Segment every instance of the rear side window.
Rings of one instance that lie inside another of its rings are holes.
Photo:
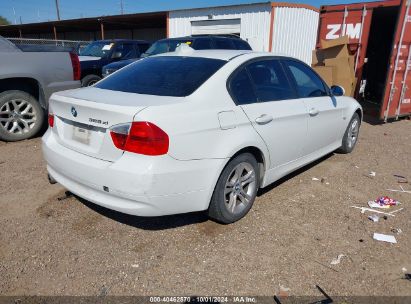
[[[190,95],[218,70],[226,63],[226,61],[214,59],[191,57],[167,56],[161,57],[151,57],[143,59],[131,65],[127,66],[120,71],[107,78],[97,83],[95,87],[103,89],[141,94],[182,97]]]
[[[215,48],[218,49],[235,49],[235,47],[231,39],[219,38],[215,38]]]
[[[324,84],[317,74],[309,67],[302,63],[295,61],[290,60],[286,60],[285,62],[296,84],[297,89],[298,93],[301,98],[314,97],[326,96],[328,95],[326,90]]]
[[[237,72],[232,78],[230,82],[229,87],[231,94],[234,100],[237,105],[241,105],[253,103],[258,102],[255,95],[253,86],[251,80],[247,71],[245,68],[241,68],[241,70]]]
[[[233,42],[237,49],[240,50],[252,50],[249,44],[245,41],[241,39],[233,39]]]
[[[279,61],[275,59],[271,59],[267,60],[264,60],[251,63],[247,66],[247,70],[248,70],[255,88],[256,94],[259,102],[265,102],[292,99],[297,97],[287,78]]]
[[[199,50],[212,49],[211,39],[205,38],[199,38],[194,41],[193,46],[194,49]]]

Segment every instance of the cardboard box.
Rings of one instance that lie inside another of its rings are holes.
[[[339,77],[355,79],[355,75],[354,66],[353,66],[349,57],[341,57],[339,58],[325,59],[324,64],[325,62],[325,66],[333,67],[333,76],[335,80]]]
[[[319,65],[324,65],[324,58],[322,53],[321,50],[313,50],[312,53],[312,65],[316,66]]]
[[[348,78],[342,78],[341,76],[341,78],[334,80],[333,86],[334,85],[338,85],[344,88],[346,97],[347,96],[351,96],[352,97],[354,93],[355,84],[354,83],[355,80]]]
[[[323,56],[324,60],[327,59],[337,58],[342,57],[347,57],[347,59],[350,55],[348,51],[348,49],[346,45],[338,45],[340,46],[336,46],[325,49],[322,49],[321,52]]]
[[[321,77],[327,84],[329,86],[333,85],[333,69],[332,67],[322,66],[314,66],[313,68]]]
[[[325,40],[321,39],[321,48],[324,49],[325,49],[337,46],[348,45],[349,43],[349,36],[348,35],[335,39],[329,40]]]

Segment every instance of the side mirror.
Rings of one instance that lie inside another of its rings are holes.
[[[114,52],[112,56],[112,59],[120,59],[122,57],[122,53],[120,52]]]
[[[344,88],[338,85],[333,85],[335,86],[331,86],[331,92],[333,96],[342,96],[346,93],[345,92]]]

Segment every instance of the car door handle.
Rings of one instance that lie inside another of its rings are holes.
[[[311,108],[309,111],[309,115],[311,116],[315,116],[319,114],[319,110],[316,108]]]
[[[273,119],[273,117],[269,115],[265,114],[262,114],[262,115],[256,118],[255,121],[256,123],[261,125],[266,124],[272,121]]]

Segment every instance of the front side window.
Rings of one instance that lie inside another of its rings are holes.
[[[248,70],[255,88],[256,95],[259,102],[265,102],[283,100],[292,99],[296,98],[295,91],[291,86],[285,74],[279,61],[275,59],[269,59],[251,63],[247,67]]]
[[[327,92],[323,82],[316,74],[311,68],[302,63],[296,61],[290,60],[286,60],[285,63],[289,70],[295,82],[299,96],[302,98],[313,97],[328,96]]]
[[[165,56],[159,57],[151,57],[140,60],[133,64],[127,66],[117,73],[97,83],[95,87],[103,89],[133,93],[153,95],[182,97],[190,95],[227,62],[223,60],[195,57]]]
[[[133,44],[129,43],[121,43],[117,45],[113,54],[115,55],[116,53],[119,54],[121,59],[127,59],[135,57],[135,52]]]

